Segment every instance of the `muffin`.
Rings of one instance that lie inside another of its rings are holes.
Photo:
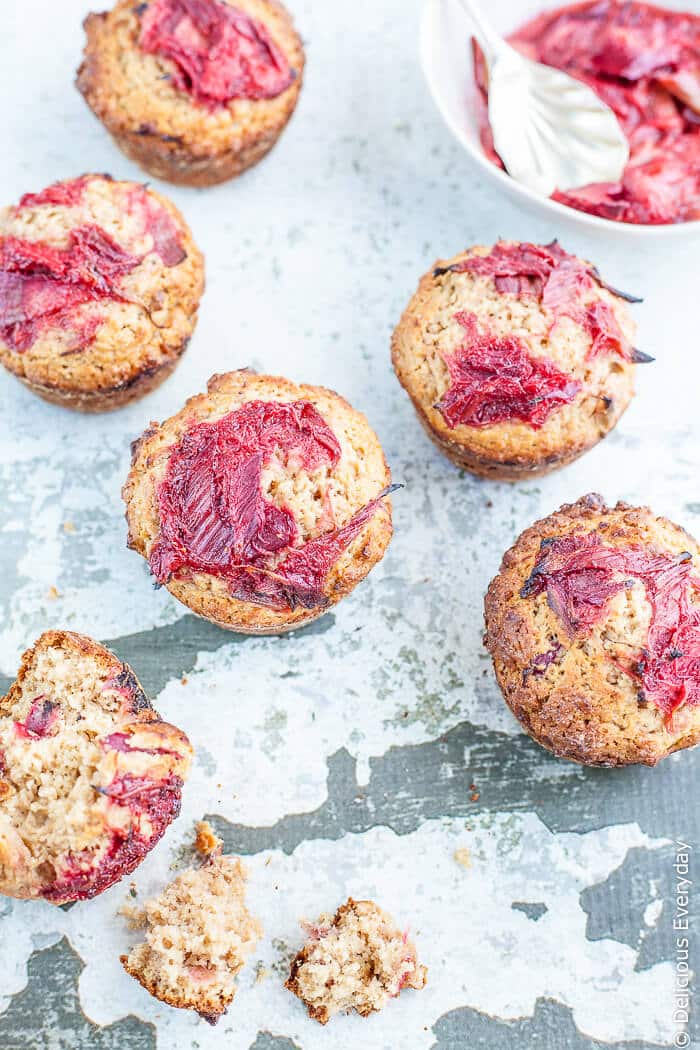
[[[214,185],[232,178],[258,162],[273,147],[295,109],[302,81],[305,53],[288,11],[276,0],[156,0],[138,4],[130,0],[120,0],[110,12],[89,15],[84,24],[87,36],[83,62],[78,72],[77,85],[89,105],[123,151],[149,173],[170,182],[194,186]]]
[[[128,545],[148,560],[155,581],[196,613],[225,628],[248,634],[278,633],[308,623],[349,593],[382,557],[391,537],[390,476],[379,441],[364,417],[333,391],[243,370],[213,377],[205,394],[191,398],[180,412],[162,424],[153,423],[133,446],[132,468],[123,490],[128,526]]]
[[[292,961],[291,973],[284,986],[304,1003],[311,1018],[325,1025],[335,1013],[354,1011],[364,1017],[381,1010],[406,987],[420,990],[426,985],[427,968],[418,963],[415,946],[397,926],[389,915],[370,900],[356,901],[350,898],[334,915],[322,914],[316,923],[303,923],[309,939]]]
[[[146,902],[143,908],[129,912],[131,926],[145,928],[145,939],[119,960],[128,973],[141,983],[152,996],[173,1007],[193,1010],[213,1025],[225,1014],[236,993],[235,979],[263,933],[260,924],[249,912],[245,903],[246,871],[239,858],[223,856],[219,840],[217,848],[208,851],[204,862],[181,873],[156,897]],[[211,828],[198,826],[198,837],[203,834],[211,838]]]
[[[113,180],[107,175],[88,175],[55,184],[39,193],[23,195],[18,205],[0,211],[0,362],[32,391],[48,401],[84,412],[98,412],[117,408],[153,390],[173,371],[192,334],[204,283],[203,260],[180,213],[171,202],[140,184]]]
[[[599,495],[589,495],[529,527],[506,554],[485,598],[486,646],[492,656],[497,679],[507,703],[530,736],[557,755],[586,765],[619,766],[637,763],[653,765],[672,752],[695,745],[700,739],[700,551],[695,540],[677,526],[647,509],[620,503],[609,509]]]
[[[189,769],[192,751],[184,732],[164,722],[152,708],[131,668],[94,640],[68,631],[47,631],[23,657],[17,679],[0,703],[0,893],[19,898],[42,898],[57,904],[94,897],[135,869],[179,813],[182,786]]]
[[[606,285],[595,267],[565,252],[556,242],[545,246],[500,240],[493,248],[474,247],[448,261],[440,261],[421,280],[393,335],[392,358],[397,376],[411,398],[419,419],[431,439],[453,462],[479,476],[513,481],[545,474],[577,458],[604,437],[617,422],[633,396],[635,363],[652,359],[633,348],[635,326],[625,301],[638,301]]]

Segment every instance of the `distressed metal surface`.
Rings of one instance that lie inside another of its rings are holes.
[[[189,732],[198,750],[181,817],[133,878],[140,898],[158,888],[185,859],[192,821],[208,813],[231,848],[249,856],[252,902],[267,931],[242,978],[238,998],[218,1029],[157,1004],[122,971],[117,958],[133,937],[117,914],[128,885],[66,910],[0,900],[0,1049],[70,1048],[285,1050],[365,1050],[539,1047],[562,1050],[615,1046],[636,1050],[673,1044],[674,841],[697,843],[700,752],[676,756],[656,770],[590,771],[553,759],[522,735],[502,704],[480,643],[482,594],[508,543],[535,517],[595,487],[611,498],[647,502],[698,534],[697,355],[693,346],[698,245],[648,252],[548,227],[514,210],[480,183],[438,123],[423,90],[415,59],[418,1],[297,2],[292,4],[308,44],[309,74],[297,118],[272,158],[237,183],[206,192],[172,191],[208,257],[208,286],[197,334],[176,376],[145,402],[103,419],[78,418],[41,403],[0,375],[0,686],[11,681],[20,652],[46,627],[64,625],[96,635],[133,665],[162,712]],[[144,563],[127,551],[119,490],[128,466],[128,445],[150,419],[169,415],[215,371],[246,365],[331,385],[369,414],[403,490],[396,496],[396,535],[386,559],[351,599],[304,631],[281,639],[240,639],[198,621],[150,583]],[[501,235],[562,242],[596,260],[610,281],[642,294],[640,345],[659,359],[640,374],[637,399],[615,434],[582,461],[550,479],[514,487],[476,482],[442,460],[425,439],[388,367],[389,333],[419,275],[437,257]],[[81,47],[82,0],[10,0],[2,47],[3,141],[12,145],[0,176],[2,201],[87,168],[133,177],[137,171],[113,149],[70,85]],[[298,918],[336,905],[346,894],[374,896],[412,929],[431,974],[425,992],[405,994],[379,1017],[340,1019],[322,1030],[281,987],[286,964],[300,942]],[[691,892],[691,910],[697,928],[699,897]]]

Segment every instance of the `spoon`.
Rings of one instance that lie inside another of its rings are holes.
[[[525,58],[502,38],[485,19],[476,0],[459,0],[475,26],[477,40],[483,52],[489,75],[488,110],[495,148],[510,176],[532,190],[548,197],[556,190],[563,191],[594,183],[619,181],[629,158],[629,145],[613,111],[585,84],[561,71]]]

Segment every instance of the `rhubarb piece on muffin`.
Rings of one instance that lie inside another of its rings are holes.
[[[565,252],[556,242],[544,246],[500,240],[493,248],[475,247],[447,261],[441,261],[423,277],[392,338],[393,366],[431,440],[456,464],[480,476],[513,481],[544,474],[574,460],[604,437],[615,425],[633,397],[635,363],[650,359],[634,348],[635,326],[625,300],[635,301],[605,283],[594,266]]]
[[[18,205],[0,211],[0,362],[32,391],[47,400],[79,411],[96,412],[117,408],[153,390],[173,371],[193,332],[204,283],[203,260],[180,213],[171,202],[140,184],[113,180],[107,175],[85,175],[23,196]]]
[[[179,813],[182,787],[190,766],[192,749],[183,731],[162,721],[151,706],[131,668],[94,640],[68,631],[48,631],[25,654],[16,680],[0,703],[0,893],[19,898],[42,898],[57,904],[94,897],[135,869]]]
[[[213,832],[204,822],[197,827],[198,843],[203,835],[207,841],[203,863],[182,872],[156,897],[146,902],[142,909],[129,912],[132,926],[145,928],[145,939],[120,958],[123,966],[151,995],[173,1007],[193,1010],[213,1025],[227,1010],[237,992],[236,978],[262,934],[262,927],[246,908],[245,895],[246,871],[239,858],[222,855],[220,839],[215,849],[210,848]]]
[[[302,81],[305,53],[290,16],[278,0],[153,0],[143,3],[120,0],[110,12],[89,15],[84,23],[87,36],[84,60],[78,72],[77,85],[89,105],[123,151],[150,174],[174,183],[203,187],[229,180],[258,162],[273,147],[295,109]]]
[[[364,1017],[382,1009],[405,988],[422,989],[427,981],[427,968],[418,962],[415,946],[397,926],[392,918],[372,901],[350,899],[336,911],[335,916],[323,913],[315,923],[302,923],[310,938],[292,961],[290,976],[284,986],[304,1003],[311,1018],[325,1025],[334,1014],[355,1011]]]
[[[672,752],[695,745],[700,739],[700,547],[683,529],[647,509],[620,503],[609,509],[598,495],[589,495],[529,527],[506,554],[485,598],[486,646],[492,655],[497,679],[507,704],[530,735],[555,754],[588,765],[617,766],[639,763],[653,765]]]
[[[154,579],[193,611],[223,627],[244,633],[275,633],[298,627],[320,615],[352,590],[382,557],[392,535],[389,473],[379,441],[363,415],[332,391],[243,370],[211,378],[207,393],[191,398],[180,412],[162,424],[152,424],[133,446],[132,468],[123,491],[129,532],[128,545],[148,560]]]

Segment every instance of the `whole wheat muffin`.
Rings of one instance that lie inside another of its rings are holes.
[[[635,363],[651,359],[632,347],[636,328],[624,300],[636,301],[605,284],[594,266],[565,252],[556,242],[545,246],[500,240],[493,248],[474,247],[450,260],[440,261],[422,278],[392,337],[392,357],[396,374],[412,400],[419,419],[431,439],[453,462],[477,475],[513,481],[543,474],[569,463],[598,442],[615,425],[633,397]]]
[[[77,86],[122,151],[151,174],[175,183],[202,187],[228,180],[258,162],[273,147],[294,111],[301,86],[304,63],[303,46],[286,9],[276,0],[155,0],[142,3],[120,0],[110,12],[89,15],[84,23],[87,36],[84,60],[78,72]]]
[[[672,522],[621,502],[609,509],[598,495],[589,495],[529,527],[504,556],[500,571],[490,585],[485,600],[486,646],[492,655],[496,676],[507,703],[530,736],[557,755],[588,765],[618,766],[636,763],[653,765],[674,751],[693,746],[700,740],[700,550],[695,540]]]
[[[191,747],[183,732],[158,718],[131,669],[94,640],[68,631],[48,631],[24,654],[17,679],[0,703],[0,893],[19,898],[43,898],[57,904],[93,897],[135,869],[180,811],[181,787],[190,767]]]
[[[133,446],[132,468],[123,490],[128,526],[128,545],[147,559],[155,580],[196,613],[228,629],[245,633],[275,633],[303,625],[349,594],[382,557],[392,535],[389,471],[378,439],[363,416],[332,391],[244,370],[212,377],[206,393],[191,398],[180,412],[162,424],[153,423]]]
[[[220,839],[208,842],[203,863],[182,872],[156,897],[146,902],[143,908],[128,912],[132,926],[146,928],[145,940],[121,957],[122,965],[151,995],[173,1007],[194,1010],[210,1023],[215,1024],[233,1001],[237,989],[235,979],[263,933],[260,924],[249,912],[245,903],[246,870],[238,857],[222,856]],[[211,828],[204,822],[198,826],[198,847],[203,837],[212,840]]]
[[[80,411],[97,412],[116,408],[144,395],[161,383],[174,369],[193,332],[204,283],[203,260],[180,213],[171,202],[140,184],[113,180],[107,175],[86,175],[22,197],[18,205],[0,211],[0,362],[32,391],[47,400]]]
[[[350,898],[334,915],[322,914],[315,923],[302,923],[310,938],[292,961],[290,976],[284,986],[299,998],[307,1008],[310,1017],[325,1025],[334,1014],[354,1010],[364,1017],[381,1010],[406,987],[420,990],[426,985],[427,968],[418,963],[415,945],[397,927],[392,918],[371,900],[356,901]]]

